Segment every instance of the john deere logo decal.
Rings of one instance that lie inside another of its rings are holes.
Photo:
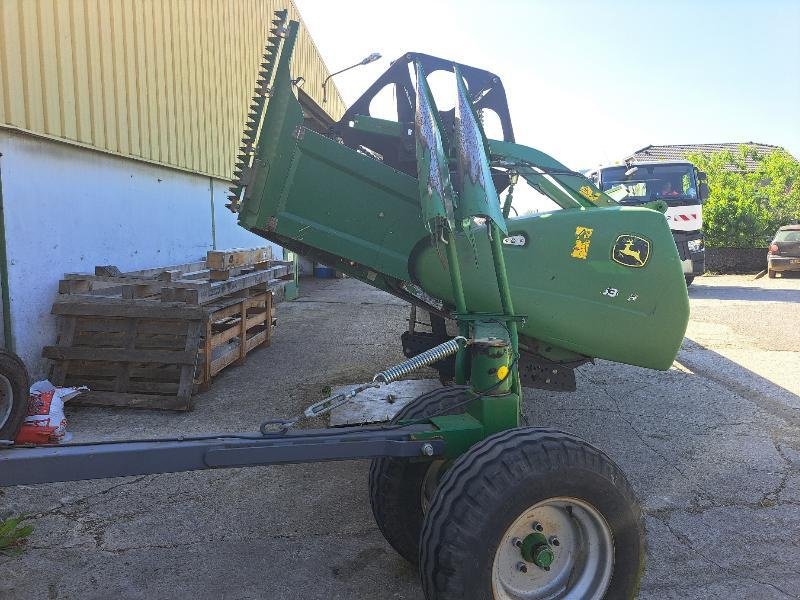
[[[612,249],[612,260],[622,265],[636,268],[645,266],[649,258],[650,250],[650,242],[643,238],[635,235],[627,234],[618,237]]]

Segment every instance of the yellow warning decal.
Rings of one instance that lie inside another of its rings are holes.
[[[599,199],[600,193],[599,191],[594,191],[591,187],[587,186],[583,186],[579,189],[579,193],[587,199],[593,202]]]
[[[586,227],[578,226],[575,232],[576,237],[575,244],[572,250],[571,255],[573,258],[587,260],[590,244],[590,239],[594,230]]]

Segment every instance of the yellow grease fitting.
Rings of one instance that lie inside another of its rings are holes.
[[[509,370],[509,369],[506,365],[502,365],[497,369],[497,373],[498,380],[503,380],[507,377]]]
[[[590,245],[590,239],[594,229],[578,226],[575,231],[576,237],[575,244],[570,255],[574,258],[586,260],[587,259]]]

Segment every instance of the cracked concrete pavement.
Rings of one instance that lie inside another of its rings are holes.
[[[576,393],[526,392],[525,413],[529,423],[568,430],[598,445],[622,466],[642,501],[646,516],[648,560],[640,599],[800,598],[800,403],[800,278],[753,281],[752,277],[706,276],[691,286],[692,319],[674,369],[663,373],[601,361],[580,368]],[[367,462],[345,462],[249,469],[237,469],[0,489],[0,512],[30,512],[36,528],[24,555],[0,558],[0,597],[5,599],[312,598],[420,598],[415,570],[392,551],[372,521],[366,488]],[[302,299],[278,305],[279,324],[272,347],[254,352],[244,365],[226,370],[188,414],[84,408],[70,409],[70,427],[78,440],[165,436],[213,431],[254,430],[261,419],[289,416],[322,395],[328,386],[364,381],[377,369],[402,359],[398,337],[404,327],[408,308],[401,302],[352,280],[305,281]]]

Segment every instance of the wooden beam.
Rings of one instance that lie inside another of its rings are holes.
[[[264,284],[284,274],[287,267],[282,265],[263,270],[256,271],[234,277],[226,281],[216,282],[199,282],[179,280],[162,289],[161,298],[163,302],[183,302],[196,305],[208,303],[233,293],[245,290],[259,284]]]
[[[112,362],[130,362],[176,364],[194,364],[196,360],[196,351],[192,352],[181,350],[166,350],[148,349],[144,350],[134,349],[108,348],[45,346],[42,352],[43,357],[58,361],[73,360]]]
[[[190,407],[187,399],[174,396],[151,394],[116,393],[109,391],[89,391],[81,394],[72,400],[69,404],[80,405],[107,406],[116,406],[132,408],[174,410],[186,410]]]
[[[178,303],[159,302],[150,300],[81,296],[65,296],[57,299],[52,308],[51,313],[57,315],[96,316],[121,317],[140,317],[175,320],[182,319],[202,319],[207,312],[201,308]]]
[[[248,266],[272,260],[272,246],[247,249],[234,249],[226,251],[208,251],[206,260],[207,268],[214,270],[223,270],[240,267]]]

